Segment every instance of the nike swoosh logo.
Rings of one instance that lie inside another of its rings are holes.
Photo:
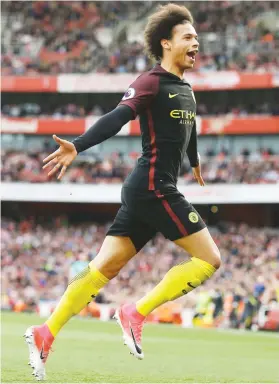
[[[142,352],[141,348],[137,345],[134,335],[132,328],[130,326],[130,331],[132,335],[133,340],[136,350],[140,355]]]
[[[173,94],[169,93],[169,98],[172,98],[180,94]]]
[[[92,300],[93,299],[96,298],[96,295],[91,295]],[[91,303],[91,302],[90,300],[87,304],[87,305]]]
[[[43,342],[41,351],[40,352],[40,356],[41,360],[44,360],[46,356],[44,353],[44,342]]]
[[[196,287],[197,286],[193,286],[191,282],[187,282],[187,285],[192,288],[195,289]]]

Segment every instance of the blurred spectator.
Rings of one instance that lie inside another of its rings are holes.
[[[27,303],[29,310],[34,310],[40,300],[57,300],[66,288],[68,279],[94,258],[100,248],[109,224],[101,225],[96,223],[71,225],[65,217],[50,220],[44,217],[43,221],[25,218],[23,222],[15,222],[10,219],[2,218],[2,256],[1,260],[2,274],[2,295],[5,295],[5,307],[15,309],[19,302]],[[279,230],[270,228],[252,228],[245,224],[223,223],[222,228],[211,228],[211,233],[222,254],[222,268],[207,282],[178,301],[188,308],[196,306],[197,316],[201,315],[204,307],[213,300],[215,304],[214,318],[225,310],[229,315],[230,326],[244,326],[247,320],[245,311],[239,317],[238,304],[253,303],[245,307],[249,313],[257,309],[256,303],[268,303],[273,300],[278,301],[277,295],[279,270]],[[119,304],[128,300],[133,301],[138,299],[158,283],[171,267],[185,260],[185,252],[181,250],[173,243],[166,240],[159,234],[139,252],[103,290],[102,301]],[[223,304],[231,295],[234,301],[226,309]]]
[[[208,183],[242,183],[255,184],[279,183],[279,155],[274,154],[270,149],[261,149],[261,152],[255,152],[251,153],[245,148],[240,155],[230,156],[225,148],[216,155],[210,147],[205,155],[210,158],[202,157],[202,171],[204,180]],[[136,160],[140,154],[130,153],[131,154],[113,153],[107,156],[99,155],[80,155],[66,173],[62,180],[65,183],[71,182],[76,183],[120,183],[124,180],[135,165]],[[34,182],[58,182],[55,177],[49,179],[47,175],[48,170],[42,170],[42,161],[50,153],[46,152],[36,152],[28,153],[13,151],[2,151],[1,162],[2,162],[1,173],[2,181]],[[192,173],[190,166],[186,157],[182,166],[179,181],[182,184],[190,184],[195,182]]]
[[[10,105],[5,105],[3,106],[1,111],[2,115],[12,117],[28,117],[37,116],[41,115],[41,107],[36,103],[24,103],[22,104],[17,104],[19,105],[14,104]]]
[[[145,14],[157,7],[158,3],[149,1],[129,2],[114,1],[110,2],[67,2],[63,1],[55,2],[39,1],[21,2],[3,2],[2,11],[3,16],[2,69],[2,75],[32,75],[39,72],[52,74],[65,73],[86,73],[94,71],[108,73],[141,72],[149,69],[153,63],[144,55],[143,44],[131,36],[125,38],[132,23],[136,20],[144,20]],[[263,72],[275,72],[279,69],[278,48],[279,33],[275,23],[271,29],[264,15],[278,12],[279,3],[275,1],[244,2],[222,1],[203,1],[186,3],[194,15],[196,29],[200,35],[200,52],[194,71],[207,71],[230,70]],[[112,39],[120,24],[124,33],[117,39]],[[109,30],[109,42],[106,34],[104,29]],[[123,21],[128,21],[124,26]]]
[[[61,105],[52,110],[47,104],[41,105],[34,103],[24,103],[22,104],[4,104],[1,108],[1,112],[3,116],[14,117],[51,116],[57,118],[61,118],[65,116],[80,118],[78,117],[95,116],[102,116],[109,105],[95,105],[86,110],[83,106],[72,103],[71,104]],[[251,114],[279,115],[279,108],[276,102],[277,100],[272,103],[263,103],[253,104],[249,102],[240,104],[236,107],[232,107],[227,104],[217,103],[211,106],[201,103],[197,105],[197,114],[201,116],[215,116],[229,114],[235,116],[246,116]]]

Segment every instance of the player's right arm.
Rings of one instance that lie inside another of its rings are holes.
[[[54,135],[54,139],[61,147],[42,161],[45,162],[44,169],[52,165],[53,167],[48,174],[50,176],[54,175],[61,168],[58,178],[60,180],[65,173],[67,168],[73,161],[78,154],[83,151],[104,141],[113,136],[121,130],[122,126],[132,120],[149,106],[157,92],[159,83],[157,77],[147,75],[143,74],[136,79],[127,90],[118,106],[111,112],[103,116],[86,132],[82,135],[74,139],[73,143],[62,139]]]
[[[66,172],[67,168],[73,161],[79,153],[106,140],[119,132],[126,123],[134,118],[134,112],[130,106],[120,105],[117,108],[103,116],[87,131],[82,135],[76,138],[71,142],[60,138],[53,134],[53,138],[59,146],[58,149],[43,160],[44,164],[43,169],[52,166],[52,168],[47,175],[51,176],[58,172],[61,168],[58,178],[60,180]]]

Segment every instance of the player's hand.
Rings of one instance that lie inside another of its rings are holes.
[[[66,172],[68,166],[71,164],[78,154],[74,145],[74,144],[66,140],[60,138],[53,134],[53,138],[60,147],[58,149],[43,160],[44,165],[43,170],[52,165],[52,168],[48,174],[48,176],[52,176],[56,173],[62,168],[57,178],[60,180]]]
[[[199,164],[197,167],[192,168],[193,174],[195,179],[196,179],[200,186],[205,186],[205,183],[201,175],[201,168]]]

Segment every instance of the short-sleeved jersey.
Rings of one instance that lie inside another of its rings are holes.
[[[183,158],[187,149],[193,128],[195,123],[196,111],[196,104],[193,92],[191,86],[177,76],[164,70],[158,63],[153,69],[141,75],[132,83],[119,104],[128,106],[133,109],[135,116],[139,115],[140,125],[142,140],[142,155],[139,159],[135,168],[125,181],[124,185],[131,187],[153,190],[161,189],[162,183],[176,185]]]

